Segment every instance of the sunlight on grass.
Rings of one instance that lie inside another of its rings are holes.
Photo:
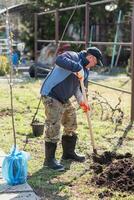
[[[17,141],[18,147],[21,149],[30,152],[31,158],[28,164],[28,183],[43,196],[43,194],[50,199],[54,199],[61,200],[68,199],[72,200],[79,199],[85,200],[89,199],[94,200],[98,200],[98,194],[106,188],[98,188],[90,184],[89,183],[92,176],[92,172],[90,168],[92,161],[91,157],[93,149],[92,148],[90,135],[86,117],[84,113],[79,109],[77,110],[78,128],[77,130],[78,134],[77,152],[86,155],[86,162],[80,163],[65,161],[62,163],[66,166],[66,171],[61,173],[53,171],[43,167],[44,157],[44,136],[36,137],[33,136],[32,130],[30,125],[38,104],[40,96],[39,93],[41,82],[40,80],[33,80],[29,79],[22,83],[14,84],[13,90],[14,98],[13,97],[14,105],[14,112]],[[93,103],[90,94],[94,91],[98,91],[107,99],[110,104],[114,106],[117,104],[118,96],[122,97],[121,107],[124,113],[124,118],[122,124],[119,123],[116,131],[116,123],[112,122],[109,118],[110,113],[108,113],[103,120],[100,119],[101,113],[101,107],[95,104],[92,111],[91,118],[92,127],[95,140],[95,144],[99,152],[108,151],[112,151],[117,145],[120,138],[124,137],[123,144],[116,150],[121,153],[129,152],[133,154],[134,150],[133,140],[134,132],[133,127],[129,132],[125,132],[125,129],[129,123],[130,113],[130,96],[114,92],[114,93],[110,90],[90,84],[89,90],[90,102]],[[9,85],[1,83],[0,92],[0,140],[1,148],[8,154],[13,143],[13,135],[12,130],[9,91]],[[122,87],[129,90],[130,88],[130,81],[123,86],[123,80],[111,80],[107,80],[107,84],[118,87]],[[127,197],[123,197],[123,194],[115,191],[113,194],[112,200],[123,200],[121,199],[133,200],[133,195],[127,193]],[[41,103],[37,118],[44,122],[44,108]],[[62,153],[61,143],[60,141],[56,153],[56,158],[61,159]]]

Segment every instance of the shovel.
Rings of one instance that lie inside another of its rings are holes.
[[[96,154],[97,154],[97,150],[96,150],[94,138],[92,128],[91,121],[89,113],[89,111],[85,112],[86,115],[89,128],[89,132],[91,139],[91,144],[93,149],[93,153]],[[83,96],[84,100],[84,103],[88,105],[88,101],[86,95],[85,88],[84,84],[83,79],[80,79],[80,83]]]

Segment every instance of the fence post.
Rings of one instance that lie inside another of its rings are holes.
[[[131,41],[132,39],[131,54],[131,80],[132,78],[131,87],[132,94],[131,97],[131,122],[133,122],[134,120],[134,3],[133,1],[133,5],[132,18],[132,26],[131,31],[132,37]]]
[[[90,10],[90,6],[89,2],[86,2],[85,13],[85,48],[89,47],[88,46],[89,40],[89,16]]]
[[[36,62],[37,58],[37,29],[38,25],[37,22],[38,24],[37,19],[37,13],[35,13],[34,16],[34,58]]]
[[[120,10],[119,12],[117,24],[115,38],[114,39],[114,44],[112,53],[111,66],[110,64],[111,70],[113,68],[115,59],[116,49],[117,45],[115,43],[117,43],[119,35],[120,24],[122,15],[122,11]]]
[[[55,14],[55,39],[56,45],[58,45],[59,37],[59,13],[58,9],[56,9]]]
[[[93,39],[93,37],[94,25],[91,25],[90,35],[89,44],[90,48],[92,44],[91,43]]]

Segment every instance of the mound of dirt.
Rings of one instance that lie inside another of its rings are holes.
[[[93,156],[92,157],[94,162],[97,163],[101,164],[102,165],[109,164],[115,159],[121,159],[128,158],[132,157],[132,154],[128,153],[124,154],[126,155],[121,154],[117,154],[114,152],[106,151],[101,155],[93,154]]]
[[[98,194],[99,199],[104,199],[106,197],[112,197],[113,195],[113,193],[107,190],[104,191]]]
[[[95,162],[93,166],[90,167],[94,170],[94,177],[92,178],[92,182],[99,186],[106,186],[109,188],[120,191],[125,192],[125,191],[134,192],[134,159],[130,153],[126,153],[125,155],[119,154],[114,154],[109,152],[104,152],[104,154],[99,156],[94,156],[93,160]]]

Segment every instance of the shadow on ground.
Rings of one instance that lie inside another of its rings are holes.
[[[61,172],[55,172],[55,171],[50,169],[46,167],[42,167],[41,169],[30,176],[28,178],[28,182],[34,190],[34,191],[37,195],[41,197],[41,200],[46,200],[44,199],[51,200],[67,200],[69,199],[68,192],[66,189],[70,184],[70,181],[64,180],[60,177],[70,169],[71,161],[62,161],[62,165],[63,163],[65,167],[65,171]]]
[[[123,144],[123,143],[127,136],[129,131],[132,129],[133,123],[132,123],[128,124],[128,125],[124,130],[122,137],[119,138],[117,142],[117,144],[115,144],[114,148],[113,146],[113,151],[116,152]]]

